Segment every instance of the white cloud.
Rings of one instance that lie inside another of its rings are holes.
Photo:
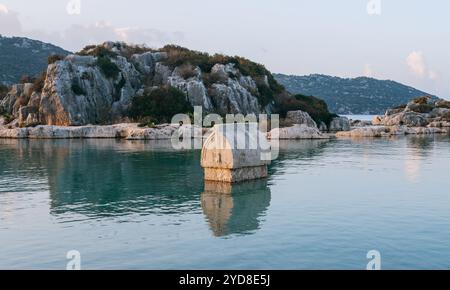
[[[426,66],[425,59],[424,61],[423,53],[419,51],[412,51],[408,56],[406,60],[408,66],[411,72],[415,75],[419,77],[424,77],[426,74],[427,69]]]
[[[154,29],[135,27],[116,27],[110,23],[104,22],[99,22],[87,25],[73,25],[66,29],[52,32],[41,30],[31,30],[27,31],[23,30],[17,14],[9,9],[5,6],[0,4],[0,34],[11,36],[23,36],[51,43],[72,51],[77,51],[89,44],[97,44],[106,41],[122,41],[137,44],[145,44],[151,47],[159,47],[169,43],[175,43],[183,39],[183,34],[180,32],[167,32]]]
[[[6,5],[2,4],[0,4],[0,13],[4,14],[8,14],[9,11]]]
[[[415,76],[421,78],[427,78],[431,80],[435,80],[439,78],[439,76],[437,72],[429,68],[425,59],[424,54],[420,51],[414,51],[410,53],[406,59],[406,62],[408,66],[411,73]]]
[[[19,34],[22,30],[22,26],[18,18],[18,14],[8,9],[6,5],[0,4],[0,34],[10,36]]]

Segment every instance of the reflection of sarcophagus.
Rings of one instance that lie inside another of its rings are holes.
[[[270,146],[264,135],[259,132],[257,123],[241,123],[239,124],[223,124],[214,126],[212,133],[207,139],[203,145],[201,164],[204,169],[205,176],[205,180],[225,182],[231,183],[262,178],[266,177],[268,173],[267,166],[270,162]]]
[[[232,234],[249,234],[259,228],[259,218],[264,216],[265,212],[269,206],[271,197],[270,191],[265,180],[257,180],[233,185],[229,183],[205,181],[205,190],[201,196],[202,208],[204,213],[215,236],[224,236]]]

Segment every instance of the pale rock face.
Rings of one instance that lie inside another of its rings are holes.
[[[361,127],[370,126],[372,125],[372,121],[360,120],[351,120],[351,127]]]
[[[116,79],[107,78],[97,66],[85,65],[92,62],[92,57],[83,57],[84,61],[79,61],[80,57],[69,57],[69,61],[59,61],[48,66],[47,77],[41,98],[39,109],[39,115],[40,123],[52,125],[73,126],[88,124],[108,123],[112,123],[116,117],[121,115],[128,107],[138,88],[140,88],[139,73],[125,58],[120,56],[112,60],[120,69],[120,73]],[[80,96],[74,92],[73,87],[75,84],[84,92]],[[119,83],[123,84],[119,89]]]
[[[294,124],[299,124],[299,125],[303,124],[309,127],[318,128],[316,122],[312,119],[308,113],[300,110],[296,111],[291,111],[287,112],[286,119],[286,121],[291,123]],[[327,126],[324,123],[325,127]]]
[[[252,113],[259,112],[260,110],[259,103],[256,97],[254,96],[235,79],[228,79],[228,83],[226,85],[222,84],[213,84],[212,87],[214,92],[211,97],[219,110],[223,113],[242,114],[246,115]]]
[[[328,128],[326,124],[322,121],[321,121],[318,127],[321,132],[327,132],[328,130]]]
[[[334,117],[329,126],[329,131],[334,132],[345,131],[349,131],[351,126],[350,127],[350,122],[348,118],[344,117],[336,117],[335,119]]]
[[[330,137],[321,133],[317,128],[309,127],[304,124],[300,125],[295,125],[291,127],[279,128],[272,129],[267,135],[267,139],[271,139],[277,136],[280,140],[299,139],[329,139]]]
[[[372,124],[375,125],[381,125],[382,123],[382,117],[380,116],[374,116],[372,120]]]
[[[399,135],[411,135],[430,134],[435,134],[446,133],[450,132],[447,128],[416,127],[400,126],[371,126],[365,127],[357,128],[351,131],[339,132],[336,135],[336,137],[350,137],[354,138],[369,137],[387,137]]]
[[[384,117],[381,123],[381,125],[390,126],[400,125],[404,125],[412,127],[425,126],[429,123],[426,117],[419,113],[407,111],[400,113],[396,114],[387,116]]]
[[[193,138],[197,136],[202,136],[202,128],[191,126],[183,126],[167,124],[158,125],[153,128],[140,127],[135,123],[124,123],[122,124],[99,126],[94,125],[82,126],[61,126],[41,125],[33,127],[22,128],[14,127],[11,129],[4,127],[0,127],[0,138],[14,138],[45,139],[68,139],[91,138],[115,138],[131,140],[166,140],[171,139],[174,134],[177,136],[189,136]],[[191,130],[190,134],[186,134],[186,130]]]
[[[155,67],[155,72],[153,82],[156,85],[163,85],[168,84],[169,80],[169,76],[170,77],[172,73],[171,69],[167,66],[162,64],[163,63],[157,63]]]
[[[5,112],[14,116],[19,112],[20,107],[27,104],[33,92],[33,84],[29,83],[24,84],[19,84],[13,85],[11,89],[8,93],[0,102],[0,106]]]
[[[206,112],[213,111],[213,106],[211,100],[207,94],[207,90],[202,81],[201,80],[201,71],[197,66],[194,70],[196,75],[186,80],[182,77],[177,67],[168,79],[169,85],[178,89],[183,92],[186,96],[188,101],[190,102],[192,106],[201,106]]]
[[[429,114],[430,117],[434,118],[443,117],[449,114],[450,113],[450,109],[444,108],[434,108]]]

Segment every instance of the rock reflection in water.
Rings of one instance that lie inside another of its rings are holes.
[[[270,205],[271,193],[266,180],[256,180],[237,184],[233,184],[205,181],[205,191],[201,195],[201,202],[203,210],[214,236],[221,237],[236,234],[250,234],[259,229],[261,220]]]

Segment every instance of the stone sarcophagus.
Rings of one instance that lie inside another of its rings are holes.
[[[257,123],[233,123],[229,124],[222,124],[214,126],[210,135],[206,140],[203,146],[201,160],[201,166],[204,168],[205,180],[233,183],[267,177],[268,173],[267,165],[270,163],[271,151],[270,145],[265,137],[258,129]]]

